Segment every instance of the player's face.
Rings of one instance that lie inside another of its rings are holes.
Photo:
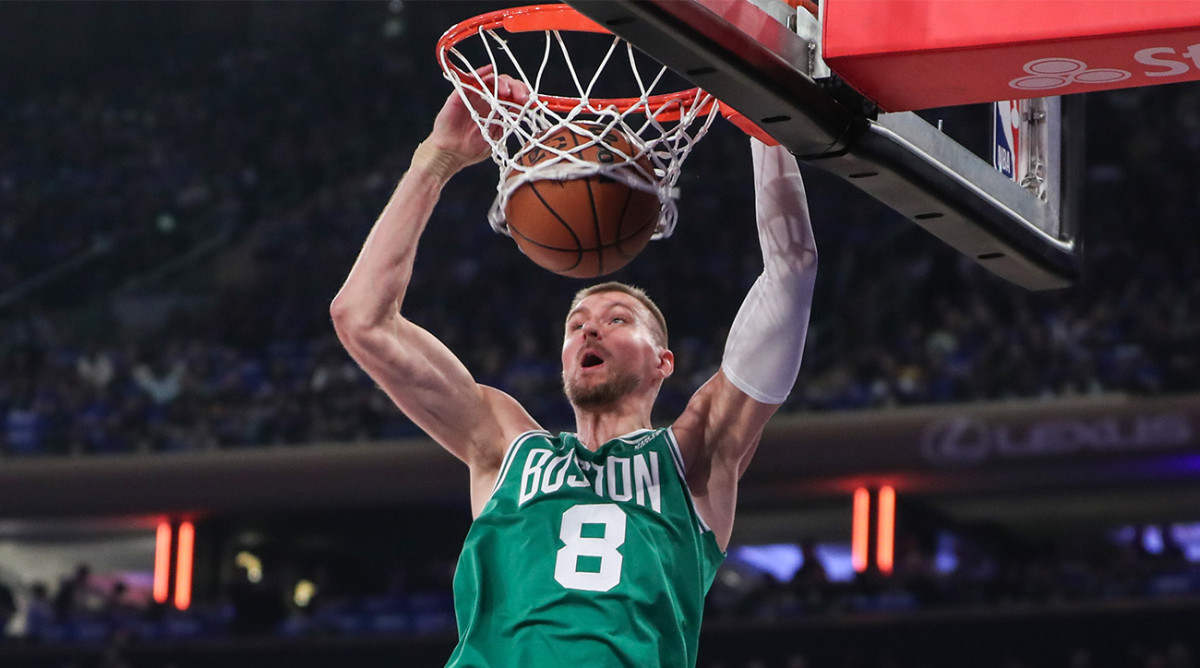
[[[655,343],[653,317],[637,299],[620,292],[606,292],[587,296],[568,316],[562,354],[564,390],[573,404],[580,407],[596,407],[611,404],[656,380],[656,375],[662,367],[662,355],[665,351]]]

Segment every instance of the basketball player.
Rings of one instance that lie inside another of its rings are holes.
[[[561,357],[564,387],[576,415],[576,432],[551,435],[507,393],[476,383],[459,359],[431,334],[402,315],[418,241],[446,181],[460,169],[488,156],[488,148],[458,94],[451,94],[374,227],[331,309],[338,336],[353,357],[419,427],[469,467],[473,519],[453,581],[459,640],[448,666],[520,668],[695,666],[703,602],[731,536],[739,480],[756,449],[765,423],[786,398],[797,376],[806,333],[817,260],[803,187],[794,158],[781,149],[753,145],[758,231],[766,267],[747,296],[731,328],[720,370],[696,392],[684,411],[668,429],[651,428],[651,407],[674,362],[661,312],[640,290],[613,282],[582,290],[568,310]],[[503,76],[498,84],[503,97],[523,103],[529,93],[519,84]]]

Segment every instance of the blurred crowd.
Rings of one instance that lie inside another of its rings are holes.
[[[706,603],[704,648],[712,659],[704,668],[910,668],[970,665],[977,668],[1194,668],[1195,636],[1174,636],[1200,608],[1200,566],[1188,560],[1165,526],[1142,526],[1124,539],[1054,548],[998,549],[961,534],[954,543],[953,560],[940,564],[933,542],[913,534],[902,534],[892,573],[862,573],[848,580],[832,577],[820,544],[801,540],[802,562],[794,574],[782,579],[739,559],[736,548],[720,571]],[[96,574],[84,563],[51,586],[39,582],[16,590],[0,586],[0,637],[21,646],[136,647],[157,643],[229,638],[452,638],[456,628],[449,589],[454,559],[432,554],[370,565],[358,574],[300,567],[303,556],[283,556],[268,563],[249,553],[240,553],[210,593],[199,593],[186,612],[153,601],[145,583],[132,584],[110,574]],[[1013,634],[1010,659],[992,656],[946,662],[944,656],[971,634]],[[923,647],[902,630],[931,634],[948,624],[944,647]],[[863,640],[851,644],[819,639],[823,629]],[[1021,628],[1058,628],[1058,638],[1048,640]],[[1120,624],[1120,632],[1096,635],[1093,624]],[[762,633],[762,642],[747,642],[744,633]],[[1155,621],[1164,610],[1176,620],[1165,624]]]
[[[800,568],[787,581],[737,563],[736,558],[722,569],[707,602],[706,620],[717,622],[756,620],[769,621],[794,617],[949,610],[969,611],[994,610],[1098,609],[1107,603],[1168,598],[1194,598],[1200,596],[1200,564],[1188,559],[1182,546],[1162,527],[1140,527],[1131,540],[1077,541],[1047,546],[1023,545],[1010,541],[1004,547],[958,536],[947,555],[940,555],[934,540],[912,534],[901,535],[892,573],[861,572],[848,582],[832,579],[813,541],[802,542],[803,558]],[[1153,552],[1146,548],[1145,531],[1162,538]]]
[[[391,3],[332,8],[304,39],[244,41],[206,50],[164,51],[83,77],[26,81],[0,103],[0,451],[14,454],[161,451],[391,438],[417,434],[342,352],[329,327],[327,308],[364,238],[449,89],[429,54],[408,45],[432,41],[422,26],[449,25],[467,10],[452,3]],[[1200,169],[1200,90],[1186,85],[1116,91],[1090,97],[1084,214],[1085,276],[1077,287],[1046,293],[1028,293],[994,277],[840,182],[809,169],[809,193],[823,260],[802,377],[785,411],[845,410],[925,403],[1106,393],[1183,393],[1200,388],[1200,248],[1189,242],[1200,204],[1190,176]],[[529,263],[483,221],[496,173],[490,165],[470,168],[448,186],[423,242],[405,312],[449,344],[478,378],[514,394],[548,427],[567,426],[572,417],[559,389],[557,358],[564,307],[581,282],[554,277]],[[664,389],[655,419],[668,421],[719,363],[725,328],[761,266],[753,228],[753,193],[744,136],[720,122],[685,164],[680,228],[614,277],[644,286],[666,312],[679,367]],[[943,114],[971,146],[987,125],[982,111],[958,109]]]
[[[1054,649],[1046,648],[1026,652],[1033,658],[1008,657],[998,659],[981,652],[960,656],[961,663],[936,663],[920,660],[907,660],[898,656],[900,652],[875,652],[859,649],[847,649],[835,658],[824,662],[812,661],[802,652],[794,652],[777,661],[755,658],[744,661],[725,662],[720,661],[701,664],[701,668],[847,668],[930,668],[934,666],[968,665],[1001,668],[1097,668],[1101,666],[1115,668],[1195,668],[1194,652],[1187,641],[1180,639],[1154,644],[1132,643],[1115,655],[1080,646],[1069,649],[1064,657]]]

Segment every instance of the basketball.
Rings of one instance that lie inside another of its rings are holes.
[[[538,265],[558,274],[576,278],[593,278],[614,272],[624,266],[646,247],[655,229],[660,211],[660,204],[656,195],[629,186],[608,176],[597,175],[565,180],[536,180],[522,185],[511,195],[505,210],[509,231],[522,252]],[[582,160],[604,163],[622,159],[611,148],[632,156],[635,152],[629,140],[619,131],[611,130],[600,141],[575,153]],[[541,145],[565,151],[587,144],[592,138],[563,127],[538,140]],[[517,159],[519,165],[530,166],[554,157],[555,153],[539,146]],[[644,156],[637,163],[652,173],[650,159]]]

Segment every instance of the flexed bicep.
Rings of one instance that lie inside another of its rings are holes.
[[[439,340],[426,330],[396,315],[395,321],[377,329],[355,332],[339,330],[339,336],[352,356],[380,386],[402,412],[444,448],[469,465],[487,467],[490,460],[497,460],[503,447],[516,433],[537,428],[536,424],[511,397],[495,389],[477,384],[463,363]]]

